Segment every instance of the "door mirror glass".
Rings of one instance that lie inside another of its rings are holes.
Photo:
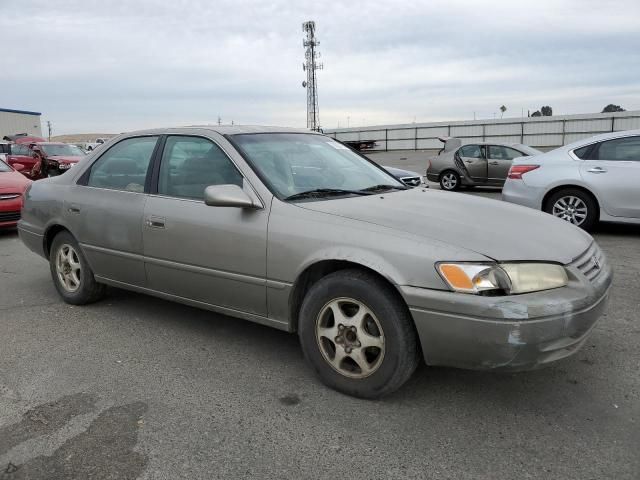
[[[247,208],[260,208],[239,186],[231,184],[224,185],[212,185],[205,188],[204,195],[205,204],[209,206]]]
[[[20,172],[24,170],[25,168],[26,167],[22,164],[18,163],[14,163],[12,166],[16,171]]]

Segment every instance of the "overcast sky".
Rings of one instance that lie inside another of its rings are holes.
[[[350,126],[465,119],[494,117],[503,103],[508,109],[504,117],[514,117],[550,104],[555,114],[599,112],[608,103],[620,104],[627,109],[640,109],[640,1],[545,1],[403,1],[349,0],[345,1],[257,0],[0,0],[0,107],[41,111],[54,125],[54,134],[92,132],[112,133],[157,126],[215,123],[219,115],[224,123],[263,124],[305,127],[306,119],[301,22],[315,19],[324,68],[318,75],[321,125],[326,128]]]

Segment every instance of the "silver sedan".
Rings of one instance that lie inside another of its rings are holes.
[[[640,129],[635,131],[615,132],[596,136],[561,147],[544,154],[514,160],[502,193],[503,200],[544,211],[587,230],[592,229],[598,221],[605,221],[640,224]]]
[[[409,188],[374,163],[327,136],[300,130],[238,126],[234,127],[160,129],[117,136],[64,175],[34,183],[27,192],[19,230],[23,243],[48,261],[54,285],[64,301],[77,306],[101,299],[107,286],[125,288],[298,333],[304,355],[321,380],[331,387],[358,397],[375,398],[396,390],[412,375],[421,357],[429,364],[478,369],[522,370],[537,367],[573,354],[583,345],[606,306],[612,273],[607,260],[591,236],[572,225],[536,211],[491,200],[420,188]]]

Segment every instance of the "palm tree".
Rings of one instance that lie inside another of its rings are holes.
[[[501,114],[501,118],[503,118],[504,113],[507,109],[508,108],[504,105],[503,104],[500,108]]]

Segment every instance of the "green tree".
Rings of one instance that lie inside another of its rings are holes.
[[[534,111],[531,115],[531,117],[538,117],[542,116],[542,113],[538,110]]]
[[[602,113],[618,112],[622,112],[626,111],[625,109],[618,105],[612,104],[608,104],[602,111]]]
[[[543,117],[544,116],[552,116],[552,107],[548,106],[542,106],[540,110]]]
[[[502,105],[500,108],[501,113],[501,117],[502,119],[505,112],[506,112],[507,108],[505,105]]]

